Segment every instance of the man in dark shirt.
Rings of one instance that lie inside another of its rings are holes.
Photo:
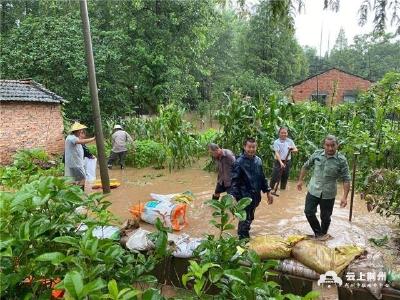
[[[249,238],[249,233],[252,221],[254,220],[254,215],[256,207],[258,206],[261,200],[261,191],[267,194],[268,204],[273,204],[273,198],[270,193],[271,189],[268,184],[263,171],[262,161],[257,155],[256,157],[257,144],[254,138],[247,138],[244,143],[244,152],[236,161],[233,168],[231,179],[231,189],[230,194],[237,200],[247,197],[251,198],[252,202],[245,208],[246,214],[246,220],[242,221],[239,221],[238,230],[238,235],[240,239]]]
[[[233,165],[235,161],[235,157],[232,151],[228,149],[224,149],[220,148],[217,144],[211,143],[208,147],[210,155],[216,160],[218,169],[218,177],[216,186],[215,191],[213,195],[213,199],[218,200],[221,193],[225,192],[229,193],[231,185],[231,174]]]

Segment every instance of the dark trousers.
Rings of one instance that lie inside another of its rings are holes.
[[[230,186],[228,187],[224,186],[223,184],[217,183],[216,186],[215,191],[212,197],[212,199],[217,200],[219,200],[219,194],[224,193],[222,192],[227,192],[229,195],[230,190]]]
[[[123,167],[125,166],[125,160],[127,153],[127,151],[122,151],[124,152],[117,152],[119,153],[111,152],[110,156],[108,160],[108,165],[110,168],[118,158],[120,166]]]
[[[278,160],[274,160],[274,163],[270,185],[273,190],[276,184],[280,179],[280,187],[281,189],[285,189],[288,181],[291,164],[291,160],[286,161],[282,161],[284,162],[286,166],[281,173],[281,168],[280,164]]]
[[[331,217],[334,205],[335,199],[325,199],[319,198],[314,196],[309,193],[307,193],[304,212],[309,223],[313,231],[316,236],[320,236],[327,233],[331,222]],[[317,208],[318,204],[320,207],[320,211],[321,225],[316,216]]]
[[[255,211],[259,204],[261,200],[261,195],[254,197],[252,197],[252,202],[245,208],[246,214],[246,219],[243,221],[239,221],[238,228],[238,233],[239,239],[248,238],[249,238],[249,233],[251,226],[251,224],[254,219]]]

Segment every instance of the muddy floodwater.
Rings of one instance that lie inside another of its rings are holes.
[[[180,232],[189,234],[194,237],[201,237],[205,234],[215,233],[216,231],[209,223],[212,211],[204,202],[211,198],[216,182],[216,174],[201,170],[205,161],[200,161],[191,167],[184,169],[170,172],[166,170],[157,170],[149,168],[141,169],[128,168],[124,170],[115,169],[110,171],[110,178],[116,178],[121,182],[121,186],[112,190],[111,195],[107,196],[108,200],[112,203],[110,210],[122,220],[132,217],[128,209],[133,205],[150,201],[150,193],[166,194],[190,191],[195,194],[196,200],[187,209],[187,219],[188,225]],[[359,194],[355,194],[352,223],[348,221],[349,216],[350,194],[348,200],[348,207],[340,208],[340,197],[342,190],[339,183],[338,190],[338,196],[333,213],[329,233],[335,238],[326,243],[330,246],[346,244],[357,244],[361,246],[371,246],[370,238],[383,238],[385,235],[392,238],[388,246],[379,249],[395,259],[397,248],[395,241],[399,235],[398,226],[390,219],[382,217],[373,212],[369,213],[364,202],[360,199]],[[280,197],[274,197],[273,205],[268,205],[265,195],[256,211],[255,218],[250,232],[251,236],[270,234],[279,234],[283,235],[296,234],[313,234],[303,213],[306,191],[305,187],[301,193],[297,191],[295,182],[289,182],[286,191],[279,191]],[[146,229],[151,230],[153,226],[142,222],[141,226]]]

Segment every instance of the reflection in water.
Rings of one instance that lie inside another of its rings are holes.
[[[188,206],[187,219],[189,224],[181,231],[195,237],[200,237],[206,234],[217,233],[209,223],[212,211],[204,202],[211,198],[216,180],[216,174],[201,170],[201,162],[192,167],[170,173],[168,170],[140,169],[110,170],[110,178],[115,178],[121,181],[121,186],[113,191],[107,199],[113,203],[110,210],[123,220],[130,217],[128,209],[132,205],[148,201],[150,193],[166,194],[183,192],[188,190],[194,193],[197,201]],[[295,182],[289,182],[286,191],[280,191],[280,197],[274,197],[274,204],[268,206],[265,196],[256,211],[255,217],[250,234],[252,235],[279,234],[283,235],[296,234],[313,234],[303,212],[306,191],[300,192],[296,190]],[[374,213],[368,213],[364,202],[356,195],[354,202],[353,215],[353,222],[348,222],[350,199],[349,195],[347,208],[340,208],[338,199],[333,212],[329,233],[335,238],[326,243],[330,246],[346,244],[356,244],[367,247],[369,238],[381,238],[387,235],[391,238],[397,231],[390,219],[384,218]],[[141,227],[151,230],[153,226],[142,222]],[[338,192],[339,198],[342,191],[339,187]]]

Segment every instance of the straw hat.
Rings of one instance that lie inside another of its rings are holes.
[[[77,122],[76,122],[71,126],[70,131],[70,132],[79,131],[77,130],[87,129],[87,126],[84,125]]]
[[[115,130],[118,129],[122,129],[121,125],[115,125],[113,129]]]

